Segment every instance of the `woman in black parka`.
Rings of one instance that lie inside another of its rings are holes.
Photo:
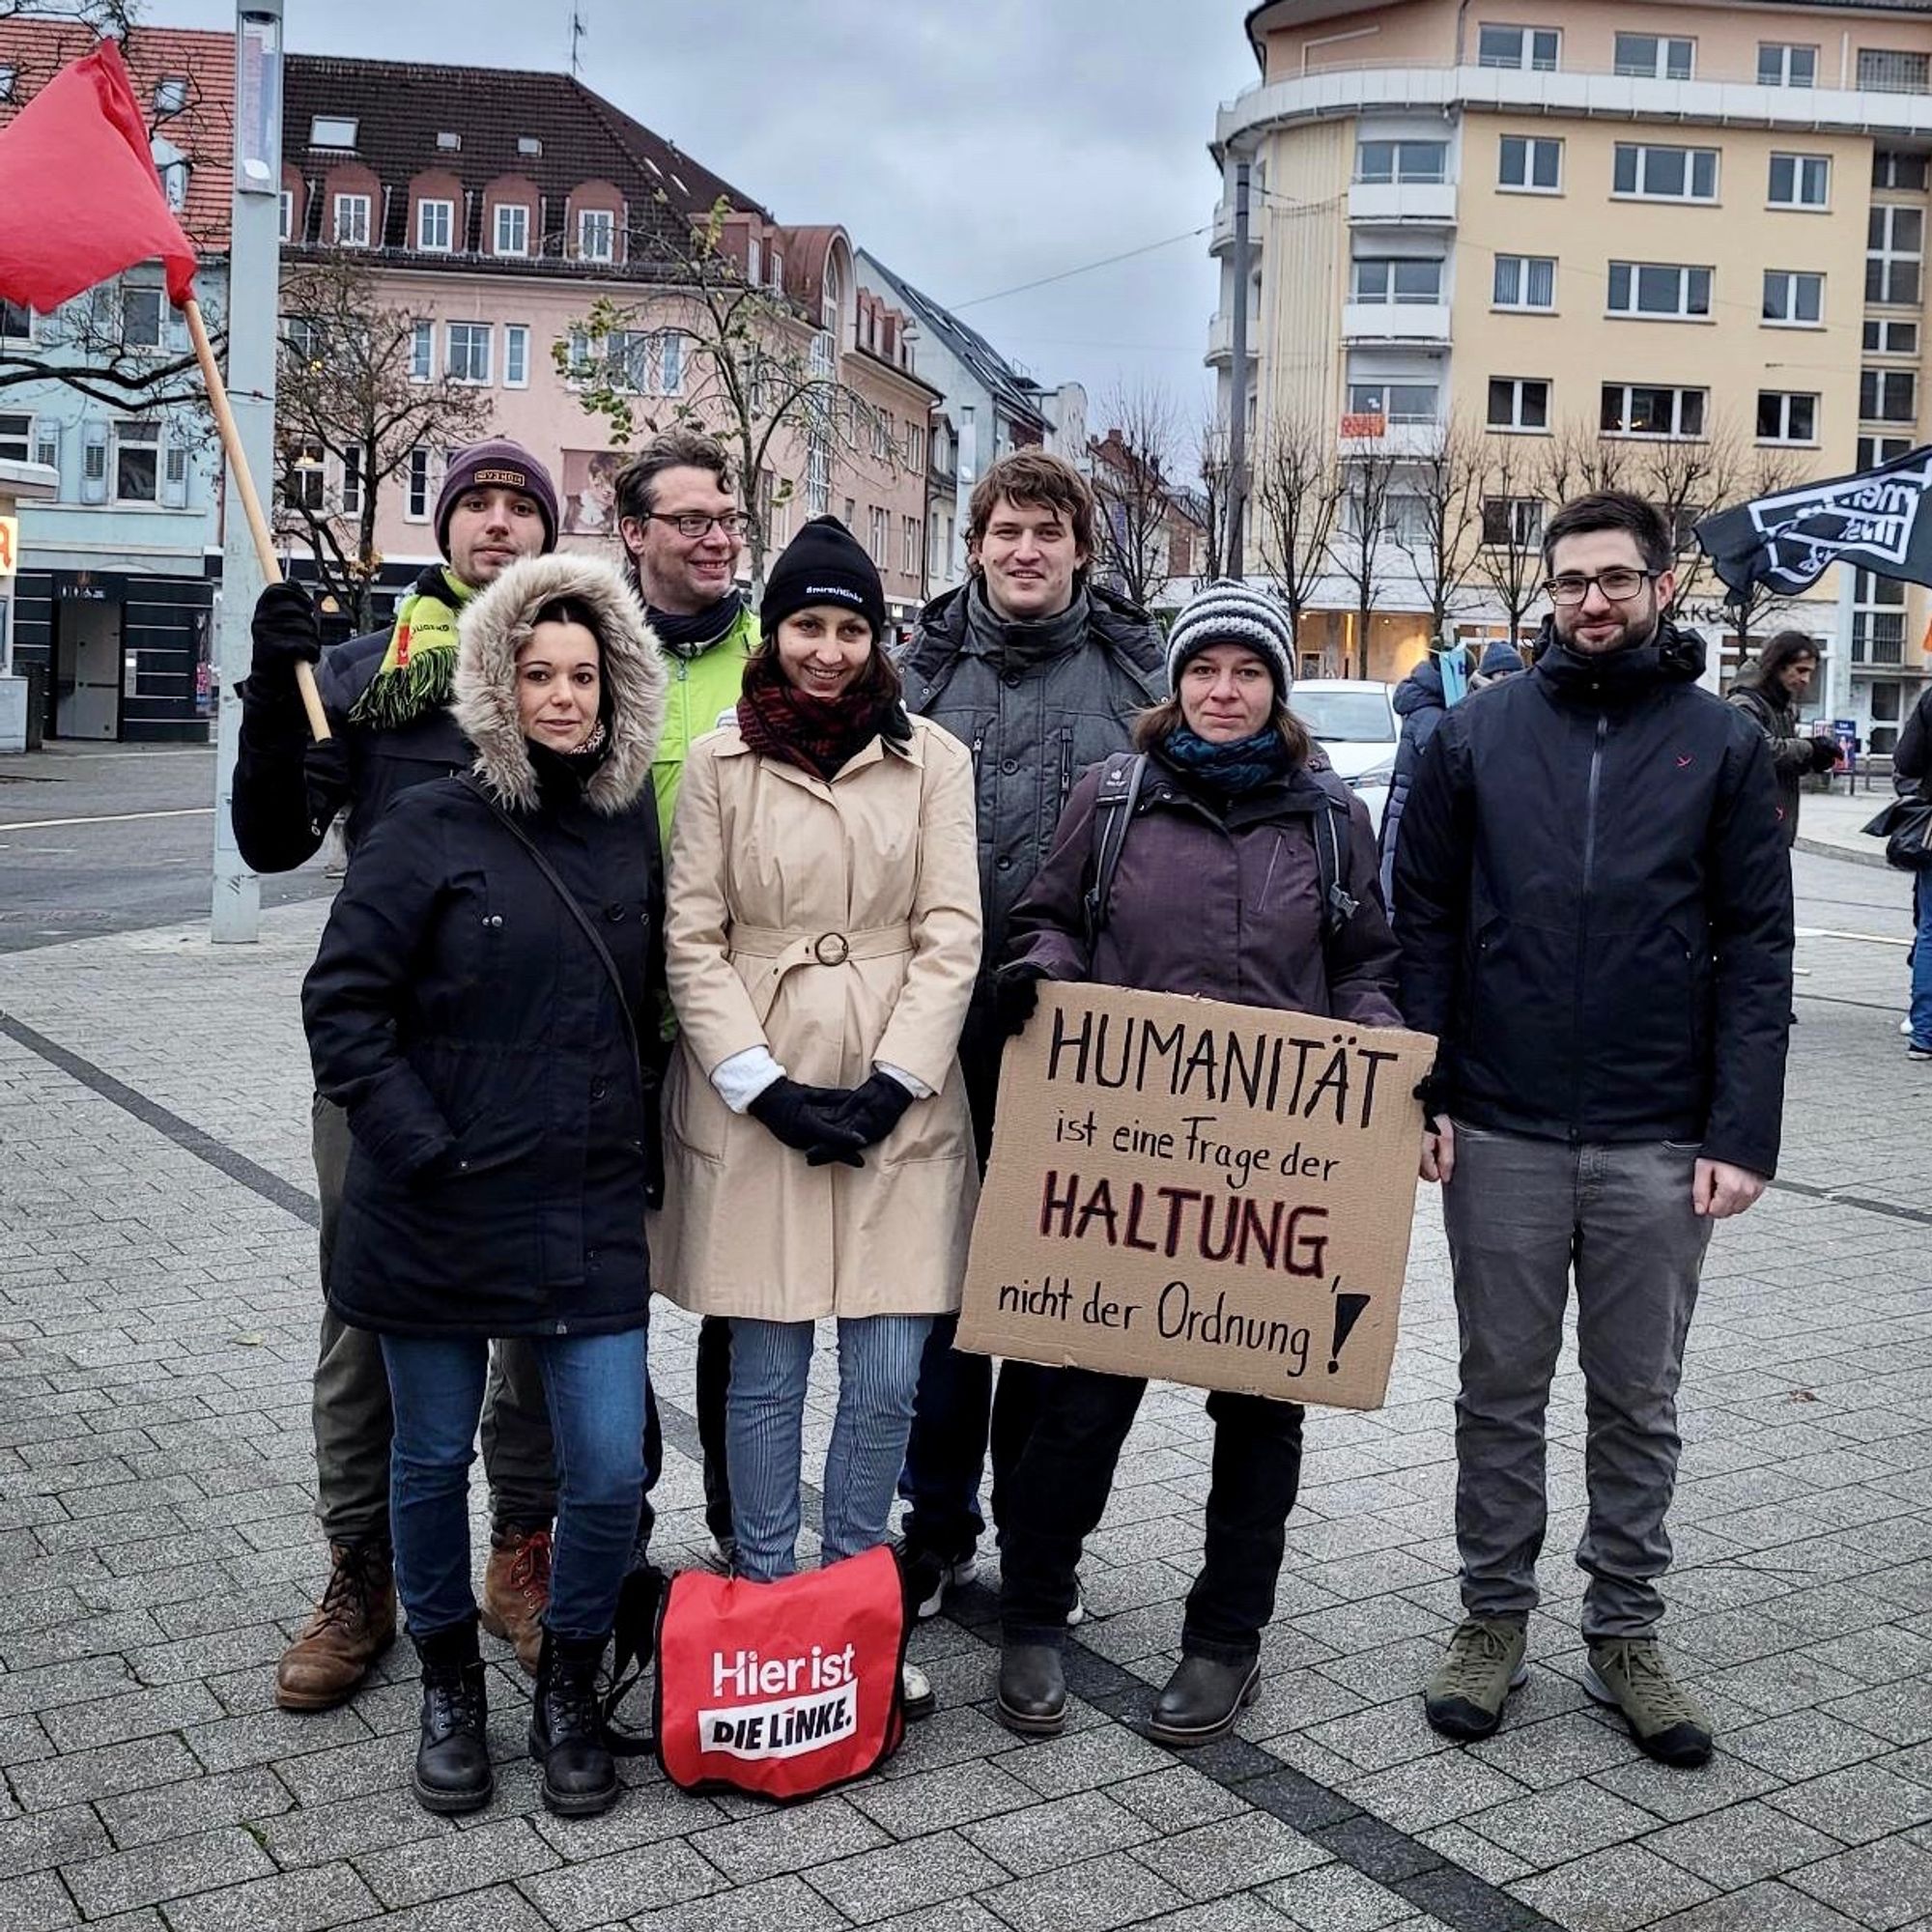
[[[423,1711],[414,1790],[433,1811],[473,1810],[492,1793],[469,1547],[468,1476],[492,1337],[527,1336],[537,1350],[552,1416],[560,1483],[554,1565],[529,1739],[551,1809],[585,1815],[614,1801],[617,1782],[599,1724],[593,1688],[639,1516],[649,1276],[642,1210],[659,1190],[656,1042],[664,884],[649,767],[663,720],[665,670],[639,605],[615,572],[594,557],[556,554],[515,563],[463,611],[454,718],[477,752],[473,772],[402,793],[359,846],[304,986],[304,1016],[319,1091],[347,1109],[354,1141],[327,1294],[340,1319],[381,1335],[395,1412],[391,1507],[399,1589],[423,1666]]]

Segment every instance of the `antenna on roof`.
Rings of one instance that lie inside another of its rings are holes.
[[[587,31],[582,8],[573,5],[571,14],[570,28],[571,40],[570,71],[573,78],[581,78],[580,43],[584,38]]]

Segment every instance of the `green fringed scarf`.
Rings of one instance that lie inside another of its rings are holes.
[[[440,564],[426,570],[401,604],[382,665],[351,710],[351,722],[378,729],[397,729],[450,702],[457,655],[459,609],[476,593]]]

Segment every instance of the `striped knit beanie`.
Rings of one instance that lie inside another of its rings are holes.
[[[1232,643],[1250,648],[1269,666],[1280,700],[1286,702],[1293,680],[1294,639],[1287,610],[1274,598],[1234,581],[1216,581],[1202,587],[1179,611],[1168,635],[1167,666],[1170,688],[1177,688],[1185,663],[1213,644]]]

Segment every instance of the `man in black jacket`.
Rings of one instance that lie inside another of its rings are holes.
[[[1915,936],[1911,958],[1908,1057],[1918,1062],[1932,1061],[1932,890],[1928,890],[1926,870],[1913,871]],[[1893,781],[1899,792],[1919,796],[1932,795],[1932,686],[1921,695],[1902,728],[1893,754]]]
[[[1550,523],[1543,550],[1553,610],[1533,671],[1448,714],[1421,759],[1396,860],[1405,1016],[1441,1042],[1426,1098],[1423,1178],[1441,1180],[1462,1339],[1457,1529],[1465,1616],[1425,1695],[1431,1723],[1458,1739],[1489,1735],[1522,1669],[1546,1518],[1544,1418],[1573,1267],[1587,1411],[1588,1521],[1577,1557],[1590,1577],[1582,1609],[1590,1694],[1621,1710],[1641,1748],[1666,1764],[1699,1765],[1711,1754],[1710,1719],[1670,1674],[1655,1637],[1670,1547],[1664,1524],[1679,1455],[1674,1403],[1702,1259],[1714,1221],[1749,1208],[1777,1163],[1791,985],[1792,896],[1767,742],[1753,721],[1698,687],[1703,642],[1669,623],[1672,550],[1662,518],[1640,498],[1612,492],[1570,503]]]
[[[1128,746],[1134,718],[1166,696],[1165,653],[1158,628],[1147,613],[1088,582],[1096,504],[1086,481],[1063,459],[1030,447],[999,459],[977,483],[968,509],[969,580],[926,607],[901,664],[907,711],[930,717],[966,744],[973,753],[985,933],[980,977],[961,1039],[960,1058],[981,1162],[988,1153],[1004,1035],[994,1016],[991,984],[1005,952],[1007,920],[1051,846],[1059,816],[1081,771]],[[953,1319],[936,1321],[926,1346],[901,1491],[912,1505],[905,1523],[910,1590],[919,1614],[934,1614],[949,1584],[970,1579],[981,1520],[978,1496],[990,1434],[995,1483],[1013,1463],[1033,1419],[1031,1365],[1006,1363],[995,1407],[991,1361],[952,1350]]]
[[[232,799],[233,825],[242,858],[258,872],[292,870],[316,851],[339,810],[350,853],[399,792],[468,768],[474,753],[448,712],[457,611],[518,558],[553,550],[556,531],[556,495],[547,469],[520,444],[497,438],[452,453],[433,523],[444,562],[428,567],[405,597],[394,625],[322,652],[315,608],[299,585],[270,585],[257,605]],[[319,1519],[331,1548],[331,1572],[313,1615],[277,1664],[277,1704],[290,1711],[325,1710],[349,1698],[395,1634],[395,1607],[388,1520],[390,1389],[377,1339],[324,1311],[313,1399]],[[548,1418],[534,1363],[505,1378],[499,1352],[482,1434],[496,1522],[484,1598],[485,1626],[511,1637],[534,1669],[546,1586],[554,1487]],[[321,1276],[327,1282],[351,1143],[345,1113],[316,1095],[311,1129],[321,1208]],[[295,679],[298,662],[313,664],[332,737],[312,743]]]

